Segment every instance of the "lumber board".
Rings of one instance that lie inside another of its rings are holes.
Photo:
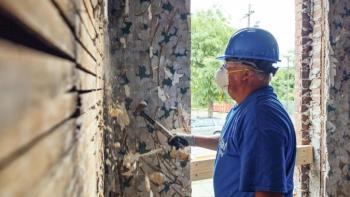
[[[92,91],[87,93],[79,94],[78,96],[80,100],[81,104],[80,109],[81,114],[85,113],[90,110],[95,109],[99,104],[97,103],[102,103],[102,99],[104,99],[100,96],[102,95],[102,90],[95,90],[97,91]]]
[[[96,52],[98,52],[95,57],[97,60],[100,59],[101,56],[103,56],[103,52],[102,48],[104,43],[101,36],[95,29],[93,25],[93,23],[90,19],[86,10],[84,9],[79,9],[78,12],[82,21],[82,24],[86,30],[87,34],[88,32],[89,37],[92,41],[93,45],[96,49]],[[95,20],[94,22],[96,22]]]
[[[79,127],[75,132],[75,136],[76,140],[72,149],[67,153],[63,159],[56,163],[56,165],[47,172],[40,182],[30,194],[30,196],[37,196],[41,197],[50,196],[74,196],[79,194],[81,196],[98,196],[97,193],[96,186],[100,180],[97,178],[98,174],[102,174],[101,170],[103,169],[103,151],[98,151],[99,146],[98,143],[102,143],[102,137],[96,123],[97,122],[96,118],[99,112],[97,108],[85,113],[78,117],[76,122]],[[100,192],[103,192],[102,188]]]
[[[84,180],[84,186],[81,193],[86,194],[83,196],[97,196],[96,194],[97,172],[102,164],[102,160],[99,160],[98,151],[97,139],[98,135],[98,125],[97,123],[98,109],[96,108],[88,111],[78,118],[77,121],[79,125],[81,123],[79,138],[79,141],[77,149],[77,159],[79,160],[82,179]]]
[[[81,187],[83,182],[79,173],[79,162],[76,158],[76,149],[77,145],[75,144],[67,153],[67,154],[50,169],[32,189],[27,192],[28,196],[44,197],[48,197],[48,196],[52,197],[73,196],[79,196]]]
[[[52,0],[52,1],[63,14],[67,20],[70,26],[72,26],[75,30],[75,28],[78,24],[79,27],[79,19],[77,13],[76,15],[77,4],[78,6],[81,1],[79,0]]]
[[[207,179],[212,177],[213,173],[215,156],[214,157],[196,160],[195,161],[191,161],[191,180],[193,181]]]
[[[63,120],[71,116],[75,112],[77,96],[73,93],[66,93],[74,86],[74,64],[67,60],[50,55],[2,40],[0,40],[0,77],[2,81],[0,84],[0,117],[0,150],[0,160],[9,154],[51,128]]]
[[[97,75],[96,71],[97,65],[97,63],[87,51],[79,44],[78,43],[77,48],[76,60],[79,65],[80,66],[84,69],[88,71]]]
[[[88,34],[89,34],[91,39],[94,40],[97,38],[97,31],[95,29],[86,9],[82,1],[80,5],[77,10],[79,15],[80,16],[82,21],[84,25],[87,30]]]
[[[296,165],[300,165],[311,164],[313,163],[313,147],[310,145],[298,145],[297,148],[296,161]]]
[[[49,44],[72,58],[74,57],[74,51],[75,47],[74,36],[70,30],[68,26],[64,21],[60,14],[51,1],[43,0],[24,0],[26,1],[18,0],[2,0],[0,3],[0,9],[8,14],[22,24],[37,36]]]
[[[97,87],[100,88],[104,88],[104,79],[103,66],[103,62],[101,62],[101,63],[97,65],[96,72],[98,77],[97,82]]]
[[[86,72],[82,71],[78,69],[77,71],[78,75],[77,85],[76,86],[78,90],[94,90],[98,89],[97,85],[98,81],[98,77],[95,76]]]
[[[18,157],[9,165],[0,169],[0,196],[26,196],[38,187],[38,184],[42,178],[52,168],[65,156],[74,145],[75,141],[75,136],[74,132],[76,119],[71,119],[64,123],[44,138],[28,149],[30,149],[25,154]]]
[[[94,9],[92,5],[90,0],[82,0],[85,6],[85,8],[89,16],[91,22],[96,32],[98,32],[99,28],[98,23],[97,25],[96,20],[94,16],[93,9]]]
[[[82,1],[76,0],[72,1],[68,0],[52,0],[57,5],[58,9],[63,13],[69,24],[69,25],[73,27],[75,36],[78,41],[76,46],[75,57],[78,64],[85,69],[95,74],[96,63],[96,59],[100,59],[100,55],[97,50],[93,40],[93,36],[97,35],[90,35],[91,31],[89,34],[87,27],[82,19],[88,20],[86,15],[82,15],[86,17],[80,17],[81,13],[85,13],[85,7]]]
[[[83,44],[87,51],[91,54],[95,61],[100,57],[97,57],[101,55],[98,51],[93,41],[90,37],[85,27],[81,27],[79,32],[77,32],[77,36],[82,44]]]
[[[207,179],[212,178],[213,172],[214,163],[215,159],[215,155],[209,155],[208,157],[204,157],[197,159],[191,161],[191,180],[193,181]],[[302,165],[309,164],[313,163],[313,149],[311,145],[298,145],[297,148],[296,161],[296,165]]]

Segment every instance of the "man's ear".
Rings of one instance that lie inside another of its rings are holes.
[[[242,80],[244,81],[248,81],[252,76],[253,78],[252,72],[251,72],[248,70],[244,71],[243,70]]]

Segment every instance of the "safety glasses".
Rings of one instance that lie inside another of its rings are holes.
[[[257,68],[256,64],[252,62],[242,61],[228,61],[226,62],[221,66],[229,71],[227,72],[229,73],[233,73],[237,72],[246,71],[252,70],[258,72],[264,72],[258,69]],[[246,65],[252,67],[248,69],[248,68],[241,69],[235,70],[229,70],[231,64],[232,66],[237,65],[243,65],[241,64]]]
[[[248,71],[251,69],[239,69],[235,70],[228,70],[227,72],[228,74],[235,73],[243,71]]]

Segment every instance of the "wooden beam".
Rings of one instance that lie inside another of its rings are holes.
[[[194,181],[212,178],[214,166],[215,155],[210,155],[206,157],[196,158],[197,159],[191,161],[191,180]],[[296,165],[312,164],[313,160],[313,150],[311,145],[299,145],[301,146],[297,146]]]
[[[47,135],[32,146],[26,149],[26,153],[18,157],[5,167],[0,169],[0,196],[38,196],[35,191],[42,191],[48,188],[37,188],[43,185],[38,184],[47,173],[61,161],[74,145],[75,141],[75,135],[74,131],[75,127],[75,119],[70,119],[55,129],[51,131]],[[60,196],[60,194],[56,193],[55,188],[50,192],[46,192],[53,196]]]
[[[214,164],[215,156],[211,156],[209,157],[191,161],[191,180],[194,181],[212,178],[214,168]]]
[[[22,24],[31,31],[39,38],[45,41],[49,44],[58,49],[72,58],[74,57],[74,50],[75,40],[73,35],[71,31],[68,26],[60,15],[59,11],[55,7],[52,2],[45,0],[24,0],[26,1],[18,0],[2,0],[0,3],[0,9],[8,14]]]
[[[95,109],[97,106],[101,105],[102,101],[103,90],[95,90],[97,91],[87,92],[89,93],[79,94],[78,96],[80,100],[81,104],[80,109],[81,114],[86,113],[87,111]]]
[[[76,86],[77,90],[94,90],[98,89],[97,86],[98,78],[95,76],[80,70],[77,71],[78,77],[78,78]]]
[[[84,180],[84,186],[82,189],[82,196],[97,196],[96,185],[98,180],[97,176],[97,172],[102,165],[102,161],[98,159],[98,147],[96,142],[100,140],[98,133],[99,132],[97,123],[98,109],[94,108],[86,112],[81,116],[77,120],[77,124],[81,125],[80,126],[80,130],[78,132],[78,136],[79,142],[77,148],[77,153],[76,155],[79,160],[80,165],[79,167],[79,171],[81,175],[81,179]]]
[[[64,59],[8,42],[0,39],[0,77],[2,81],[0,84],[0,126],[0,161],[4,158],[9,156],[19,148],[29,143],[46,132],[59,123],[72,116],[76,109],[77,94],[67,92],[73,87],[75,67],[73,63]]]
[[[296,164],[296,165],[300,165],[309,164],[313,163],[313,147],[310,145],[298,145],[297,147]]]
[[[98,38],[97,33],[94,28],[84,4],[86,4],[81,0],[73,0],[75,1],[67,0],[52,0],[57,6],[67,20],[69,24],[73,28],[75,35],[78,40],[90,54],[95,60],[100,59],[101,53],[96,46],[96,42],[101,42],[100,38]],[[77,54],[79,54],[79,50],[78,52]]]

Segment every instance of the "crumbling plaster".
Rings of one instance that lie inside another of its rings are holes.
[[[106,114],[105,158],[106,158],[105,196],[191,196],[189,150],[176,151],[167,145],[167,139],[142,118],[133,115],[133,111],[140,101],[144,100],[149,104],[145,110],[149,115],[173,132],[189,132],[190,108],[190,69],[189,65],[190,57],[190,1],[183,0],[179,1],[173,0],[162,1],[144,0],[137,1],[125,0],[121,1],[113,0],[109,3],[110,73],[107,87]]]

